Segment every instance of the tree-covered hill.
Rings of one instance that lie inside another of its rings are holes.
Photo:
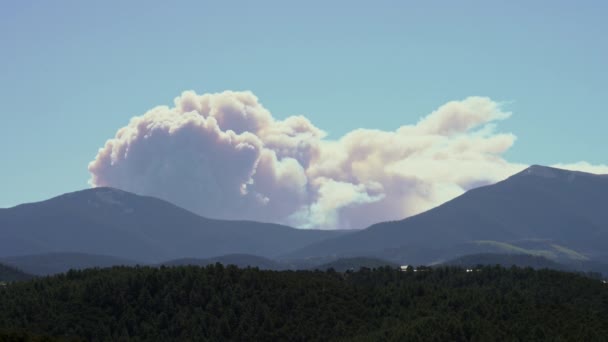
[[[123,267],[101,270],[71,271],[63,275],[11,284],[0,289],[0,329],[32,334],[97,341],[105,340],[122,341],[246,340],[283,341],[372,341],[385,340],[404,341],[603,341],[608,333],[608,286],[600,281],[574,274],[555,271],[511,268],[487,267],[471,272],[456,268],[422,269],[404,272],[388,267],[347,273],[312,271],[264,271],[218,265],[203,267]]]
[[[542,256],[526,254],[513,254],[491,253],[479,253],[466,255],[444,262],[440,266],[454,266],[470,268],[480,265],[500,265],[504,267],[509,267],[513,266],[522,267],[530,267],[536,269],[548,269],[573,272],[585,273],[589,275],[594,274],[595,277],[608,277],[608,265],[592,261],[585,260],[577,261],[572,261],[566,264],[562,264]]]
[[[134,266],[141,263],[131,260],[119,258],[111,256],[82,253],[47,253],[43,254],[24,255],[0,258],[0,262],[17,268],[34,275],[43,276],[56,274],[66,272],[71,269],[102,268],[116,266]]]
[[[480,253],[461,256],[443,263],[445,265],[464,267],[474,267],[478,265],[500,265],[506,267],[514,266],[523,267],[530,267],[536,269],[549,269],[567,271],[573,271],[573,269],[548,259],[544,257],[525,254],[509,254],[487,253]]]
[[[33,276],[22,271],[18,269],[4,264],[0,264],[0,282],[8,282],[26,280],[33,278]]]

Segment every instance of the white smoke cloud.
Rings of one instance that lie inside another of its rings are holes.
[[[334,229],[339,228],[362,228],[379,221],[399,219],[431,208],[478,186],[493,183],[523,169],[526,165],[507,162],[502,156],[514,143],[515,135],[495,132],[495,123],[511,116],[490,98],[472,97],[447,103],[413,125],[405,125],[394,131],[357,129],[336,140],[328,140],[324,132],[302,116],[294,116],[281,120],[276,120],[251,92],[227,92],[201,95],[188,91],[175,99],[175,107],[157,107],[140,116],[134,118],[100,149],[95,159],[89,165],[92,186],[110,186],[137,193],[160,197],[207,217],[230,219],[250,219],[284,223],[302,227]],[[561,167],[608,173],[608,167],[577,163]]]

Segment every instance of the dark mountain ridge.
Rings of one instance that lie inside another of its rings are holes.
[[[454,199],[426,212],[398,221],[379,223],[361,231],[320,242],[287,255],[294,258],[317,257],[325,255],[340,256],[374,256],[408,264],[426,264],[449,259],[462,254],[461,246],[477,241],[509,242],[534,239],[545,240],[591,259],[606,261],[608,257],[605,246],[608,246],[608,177],[535,165],[496,184],[473,189]]]
[[[66,194],[41,202],[20,205],[12,208],[0,210],[0,257],[20,255],[66,252],[107,255],[150,263],[186,257],[203,258],[234,253],[243,253],[271,257],[285,253],[325,239],[348,233],[343,231],[301,230],[277,224],[243,221],[229,221],[204,218],[170,203],[156,198],[137,195],[112,188],[95,188]]]

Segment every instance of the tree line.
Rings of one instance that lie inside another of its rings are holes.
[[[342,273],[333,271],[263,271],[256,268],[243,269],[216,264],[204,267],[121,267],[72,271],[61,275],[14,283],[0,288],[0,341],[40,340],[135,341],[254,341],[391,341],[603,341],[608,335],[608,286],[600,281],[576,274],[556,271],[493,267],[482,267],[471,273],[457,267],[411,269],[407,271],[386,267]]]

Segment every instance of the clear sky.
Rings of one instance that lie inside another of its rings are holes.
[[[157,105],[170,105],[182,91],[191,89],[200,94],[227,90],[252,90],[277,119],[301,113],[335,139],[358,127],[394,130],[405,124],[413,124],[446,102],[473,96],[486,96],[503,104],[503,109],[514,114],[499,124],[498,131],[516,134],[517,142],[504,156],[511,161],[529,164],[550,164],[583,161],[607,165],[608,95],[608,2],[602,1],[195,1],[4,1],[0,5],[0,208],[42,199],[90,186],[87,166],[102,145],[133,117]]]

